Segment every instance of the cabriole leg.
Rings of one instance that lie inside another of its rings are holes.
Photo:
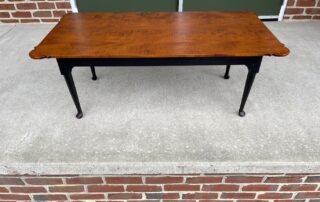
[[[97,80],[96,72],[95,71],[95,67],[94,66],[90,66],[90,67],[92,74],[92,80]]]
[[[225,79],[229,79],[230,78],[229,73],[230,69],[230,65],[227,65],[226,70],[224,77]]]
[[[254,64],[247,65],[248,69],[248,73],[247,77],[243,94],[241,102],[239,111],[239,115],[240,117],[244,117],[246,114],[244,110],[245,105],[251,89],[253,83],[256,75],[259,71],[262,59],[262,57],[256,58],[257,59]]]
[[[239,115],[240,117],[244,117],[245,116],[244,107],[246,103],[248,97],[253,83],[255,78],[256,73],[252,72],[249,71],[247,77],[245,86],[242,98],[240,107],[239,111]]]
[[[80,119],[83,117],[83,113],[81,107],[76,89],[73,79],[72,74],[72,69],[73,67],[67,65],[66,66],[62,60],[61,62],[58,58],[58,63],[60,70],[61,73],[64,77],[70,93],[72,97],[72,98],[77,110],[76,118]]]

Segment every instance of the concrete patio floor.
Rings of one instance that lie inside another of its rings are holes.
[[[231,78],[227,80],[221,79],[225,68],[221,66],[159,67],[117,67],[97,68],[98,81],[91,81],[90,68],[77,68],[72,72],[84,113],[84,118],[79,120],[74,117],[76,111],[63,78],[60,74],[55,59],[33,60],[29,58],[28,53],[50,30],[54,25],[0,25],[0,174],[26,173],[33,174],[124,174],[140,173],[147,174],[157,173],[272,172],[320,172],[320,22],[292,22],[288,23],[268,22],[267,25],[274,33],[292,52],[285,58],[265,57],[246,106],[247,117],[241,119],[237,114],[247,72],[244,66],[234,66],[231,70]]]

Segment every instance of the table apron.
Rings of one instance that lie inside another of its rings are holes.
[[[84,66],[176,66],[199,65],[243,65],[250,66],[262,60],[262,56],[257,56],[255,57],[205,57],[197,58],[199,57],[191,58],[67,58],[69,59],[59,58],[57,59],[58,63],[63,63],[63,67],[69,66],[67,67]]]

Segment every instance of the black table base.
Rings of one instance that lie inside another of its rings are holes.
[[[128,58],[122,59],[118,58],[114,59],[97,59],[93,58],[83,59],[57,59],[59,67],[61,73],[64,77],[73,100],[75,105],[77,109],[77,113],[76,117],[79,119],[83,117],[83,114],[75,86],[72,75],[72,71],[73,67],[80,66],[86,67],[90,66],[92,74],[92,79],[95,80],[97,79],[94,66],[170,66],[201,65],[227,65],[226,72],[224,76],[225,79],[229,79],[230,65],[245,65],[248,69],[248,73],[243,94],[240,106],[239,112],[239,116],[243,117],[245,116],[244,107],[250,92],[253,83],[256,75],[259,71],[262,60],[262,57],[214,57],[212,58]]]

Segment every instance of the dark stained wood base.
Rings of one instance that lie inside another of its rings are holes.
[[[114,59],[57,59],[61,74],[64,76],[69,90],[76,107],[77,111],[76,117],[79,119],[83,117],[83,113],[80,104],[76,89],[72,76],[72,69],[75,67],[85,67],[90,66],[93,75],[93,79],[98,77],[96,77],[94,66],[158,66],[181,65],[227,65],[227,71],[225,77],[229,75],[230,65],[243,65],[247,66],[248,70],[248,74],[243,94],[239,111],[239,116],[243,117],[245,116],[244,107],[250,92],[255,76],[259,71],[262,59],[262,57],[215,57],[211,58],[174,58],[140,59],[136,58]]]

